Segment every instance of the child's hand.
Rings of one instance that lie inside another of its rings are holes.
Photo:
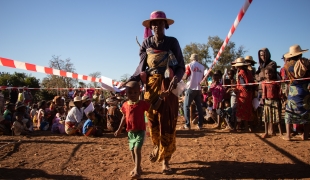
[[[114,133],[115,138],[116,137],[122,132],[118,129],[115,133]]]
[[[161,92],[159,96],[162,100],[163,98],[168,96],[170,92],[169,91],[168,89],[167,91]]]

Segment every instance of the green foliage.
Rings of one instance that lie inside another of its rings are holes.
[[[207,44],[194,43],[190,43],[190,44],[185,46],[183,50],[184,59],[185,63],[189,63],[190,62],[189,58],[192,53],[194,53],[198,54],[199,60],[199,62],[205,66],[207,68],[210,66],[217,55],[224,41],[220,38],[217,36],[210,36],[209,35]],[[216,65],[213,67],[213,71],[220,70],[223,72],[225,68],[230,69],[231,63],[233,61],[239,57],[243,56],[247,51],[245,50],[243,46],[236,48],[236,46],[234,42],[230,41],[226,46],[224,51],[222,53]]]
[[[31,74],[27,75],[26,73],[22,73],[14,72],[13,74],[7,73],[1,73],[0,76],[0,84],[1,86],[18,87],[24,87],[38,88],[40,87],[39,82],[40,84],[40,80],[30,75]],[[30,90],[31,93],[34,98],[35,101],[36,99],[35,93],[36,95],[38,91],[38,90]],[[6,98],[7,97],[9,96],[9,90],[4,90],[3,92]]]
[[[208,63],[211,63],[211,58],[209,54],[209,48],[207,44],[194,43],[190,43],[188,46],[187,44],[183,50],[183,54],[185,63],[186,64],[190,63],[189,57],[190,59],[191,54],[195,53],[197,54],[199,59],[198,62],[199,62],[205,66],[207,69],[208,67]]]

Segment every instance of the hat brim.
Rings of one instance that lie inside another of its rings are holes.
[[[248,63],[236,63],[231,66],[247,66],[251,64]]]
[[[289,52],[284,55],[285,58],[289,58],[300,55],[300,54],[304,54],[303,53],[308,51],[308,49],[304,49],[306,50],[301,50],[300,52],[294,53],[289,53]]]
[[[258,63],[253,60],[249,59],[245,59],[245,61],[250,61],[248,62],[256,64]]]
[[[172,25],[174,22],[174,20],[165,18],[157,18],[155,19],[149,19],[142,22],[142,25],[147,28],[152,28],[150,26],[150,22],[156,20],[166,20],[168,25]]]

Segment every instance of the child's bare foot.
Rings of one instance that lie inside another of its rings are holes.
[[[130,177],[133,179],[139,179],[140,177],[141,168],[140,170],[139,170],[135,168],[130,172]]]
[[[260,137],[264,139],[268,137],[269,137],[267,133],[265,133]]]
[[[288,141],[292,140],[291,139],[291,138],[286,136],[282,136],[282,139]]]

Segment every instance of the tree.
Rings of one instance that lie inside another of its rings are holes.
[[[183,50],[184,59],[186,63],[190,62],[189,58],[192,53],[194,53],[198,54],[199,60],[199,62],[205,66],[206,68],[210,68],[209,67],[217,55],[224,41],[217,36],[212,36],[214,37],[209,36],[207,44],[193,43],[190,44],[185,46]],[[238,47],[236,51],[236,46],[234,42],[229,42],[226,46],[224,51],[222,53],[217,63],[213,68],[214,72],[216,70],[220,70],[223,72],[224,69],[230,67],[232,61],[233,61],[239,57],[244,55],[247,51],[245,50],[243,46]]]
[[[101,72],[97,71],[93,73],[88,74],[90,75],[88,76],[99,78],[101,78]],[[87,85],[90,87],[94,87],[94,88],[98,87],[99,83],[97,82],[92,82]]]
[[[68,77],[65,77],[54,75],[47,75],[47,77],[43,78],[42,83],[41,85],[46,88],[69,88],[74,87],[74,86],[78,81],[79,80]],[[68,58],[64,60],[60,59],[60,56],[52,56],[52,58],[49,63],[49,67],[56,69],[74,73],[75,71],[75,69],[73,63],[72,63],[70,58]],[[56,95],[59,93],[57,90],[49,90],[49,93]]]
[[[78,85],[79,87],[84,88],[86,87],[86,84],[84,82],[80,81],[79,80]]]
[[[221,70],[223,73],[223,71],[225,68],[229,69],[231,65],[231,61],[232,62],[239,57],[243,56],[247,51],[244,48],[244,46],[239,46],[237,50],[236,51],[236,46],[234,42],[230,41],[226,46],[224,50],[221,54],[216,65],[212,68],[215,70]],[[224,41],[220,38],[218,36],[210,37],[209,35],[207,45],[212,49],[213,53],[213,58],[214,60],[220,50],[221,47]]]
[[[39,88],[40,86],[40,80],[34,77],[30,74],[14,72],[13,74],[7,73],[0,73],[0,85],[4,86],[15,87],[19,87],[21,88],[25,86],[25,87],[34,88]],[[36,92],[39,90],[33,89],[29,91],[31,92],[31,93],[34,98],[34,102],[35,101],[37,100],[37,96],[35,96]],[[6,98],[7,97],[9,96],[9,90],[4,90],[4,94]]]
[[[199,61],[202,64],[207,68],[208,68],[208,66],[207,64],[211,62],[211,58],[209,54],[209,48],[206,44],[194,43],[190,43],[190,45],[186,45],[184,49],[183,48],[183,53],[185,64],[191,63],[190,62],[189,57],[190,59],[191,54],[196,53],[198,55]]]
[[[131,75],[129,74],[123,74],[120,79],[120,82],[125,82],[129,79]]]

